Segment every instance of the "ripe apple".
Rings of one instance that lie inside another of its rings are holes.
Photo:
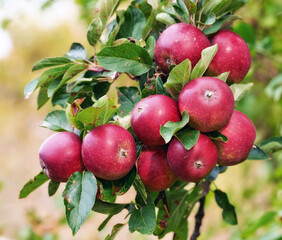
[[[81,141],[79,137],[75,133],[69,132],[61,132],[50,136],[44,141],[39,150],[39,154],[40,164],[42,168],[48,177],[52,180],[58,182],[66,182],[70,176],[74,173],[78,171],[83,171],[84,168],[81,157]]]
[[[114,180],[119,179],[125,176],[133,167],[135,163],[137,154],[135,142],[131,134],[125,129],[117,125],[111,124],[105,124],[95,128],[88,133],[86,135],[82,143],[82,158],[85,168],[93,173],[97,177],[107,180]]]
[[[136,104],[131,114],[131,126],[133,131],[137,138],[141,141],[146,145],[151,146],[157,146],[164,145],[165,142],[160,134],[160,126],[165,124],[168,120],[174,122],[180,121],[180,115],[176,101],[169,97],[164,95],[152,95],[143,99]]]
[[[244,40],[237,34],[229,30],[224,29],[220,31],[213,36],[211,40],[212,44],[218,44],[218,51],[212,61],[208,69],[208,75],[220,75],[221,73],[230,71],[227,83],[238,83],[242,81],[248,72],[250,68],[251,64],[251,55],[248,47]]]
[[[256,131],[255,127],[250,119],[244,114],[236,110],[234,110],[230,120],[226,126],[218,131],[228,138],[228,140],[226,143],[218,141],[215,141],[218,150],[219,156],[218,162],[220,165],[227,166],[234,165],[242,162],[247,158],[249,153],[252,148],[254,141],[256,137]]]
[[[194,146],[190,150],[186,150],[182,144],[177,138],[173,138],[173,139],[169,145],[167,156],[168,163],[170,167],[174,173],[180,180],[190,182],[198,182],[204,178],[212,171],[216,164],[218,159],[218,152],[216,147],[214,143],[205,135],[200,133],[199,138]]]
[[[179,109],[182,114],[186,110],[190,118],[188,125],[202,132],[209,132],[218,130],[225,126],[229,120],[232,114],[234,107],[234,97],[232,92],[228,85],[223,81],[213,77],[201,77],[193,80],[187,83],[180,93],[179,97],[178,102]]]
[[[164,30],[157,41],[154,54],[154,58],[157,64],[164,72],[168,73],[171,65],[176,65],[188,58],[191,62],[193,68],[201,57],[202,50],[210,46],[210,42],[206,36],[197,28],[193,26],[186,23],[178,23],[168,27],[166,30]]]
[[[139,157],[137,163],[137,170],[139,175],[147,189],[158,192],[163,191],[174,184],[176,180],[176,177],[169,167],[167,160],[167,147],[165,146],[157,147],[153,147],[143,146]]]

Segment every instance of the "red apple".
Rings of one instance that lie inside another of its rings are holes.
[[[193,26],[186,23],[178,23],[168,27],[166,30],[164,30],[157,41],[154,54],[154,58],[157,64],[164,72],[168,73],[171,65],[176,65],[188,58],[191,62],[193,68],[201,57],[202,50],[210,46],[210,42],[206,36],[197,28]]]
[[[180,115],[176,101],[169,97],[164,95],[152,95],[143,99],[136,104],[131,114],[131,126],[133,131],[137,138],[141,141],[146,145],[151,146],[157,146],[164,145],[165,142],[160,134],[160,126],[165,124],[168,120],[174,122],[180,121]]]
[[[208,74],[211,75],[211,74],[216,76],[221,74],[221,73],[230,71],[228,79],[228,83],[238,83],[242,81],[248,72],[250,68],[251,64],[251,55],[248,47],[244,40],[237,34],[229,30],[221,30],[212,37],[211,41],[213,45],[218,43],[218,51],[212,61],[208,69]]]
[[[182,114],[186,110],[190,118],[190,119],[188,124],[192,127],[201,131],[202,132],[209,132],[218,130],[225,126],[229,120],[232,114],[234,107],[234,97],[232,92],[228,85],[223,81],[213,77],[201,77],[193,80],[187,83],[180,93],[179,97],[178,102],[179,109]]]
[[[69,132],[62,132],[49,136],[43,143],[40,148],[39,153],[39,157],[41,166],[44,171],[49,178],[54,181],[59,182],[66,182],[70,176],[74,173],[78,171],[83,171],[84,167],[82,163],[81,154],[81,141],[79,137],[75,133]]]
[[[256,137],[256,131],[255,127],[250,119],[244,114],[238,111],[234,110],[231,118],[227,125],[219,131],[229,139],[226,143],[218,141],[215,141],[218,150],[219,156],[218,162],[220,165],[227,166],[234,165],[242,162],[247,158],[249,153],[252,148],[254,141]]]
[[[85,137],[82,143],[82,157],[85,168],[93,173],[97,177],[107,180],[114,180],[119,179],[123,177],[128,174],[133,167],[135,163],[137,154],[135,142],[131,134],[125,129],[117,125],[111,124],[105,124],[95,128],[88,133]]]
[[[140,155],[137,162],[137,167],[138,173],[143,182],[148,190],[158,192],[163,191],[173,185],[176,181],[176,177],[169,167],[167,160],[167,147],[162,146],[160,147],[152,147],[144,146],[141,151]]]
[[[167,156],[168,163],[170,167],[174,173],[180,180],[190,182],[198,182],[204,178],[212,171],[216,164],[218,159],[218,154],[217,149],[214,143],[204,134],[200,134],[199,138],[194,146],[190,150],[186,150],[182,144],[177,138],[173,138],[173,139],[169,145]]]

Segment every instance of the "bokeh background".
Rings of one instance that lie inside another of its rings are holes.
[[[101,232],[97,231],[98,226],[107,217],[93,212],[74,238],[65,221],[62,195],[63,185],[53,198],[48,198],[47,183],[25,199],[18,199],[19,191],[24,184],[41,170],[38,161],[38,150],[41,144],[53,132],[40,126],[45,116],[52,109],[49,103],[37,112],[36,93],[26,100],[23,94],[24,86],[37,75],[30,71],[34,62],[42,58],[60,56],[67,51],[73,42],[80,42],[87,48],[90,57],[92,51],[86,40],[86,30],[94,14],[95,0],[0,0],[0,239],[29,239],[34,240],[64,239],[94,240],[103,239],[110,232],[113,225],[124,220],[125,213],[113,218],[108,226]],[[282,240],[282,155],[281,151],[272,155],[272,161],[247,161],[238,166],[231,167],[214,182],[218,188],[228,193],[230,201],[236,207],[239,223],[236,227],[228,225],[222,221],[220,208],[215,204],[213,193],[208,194],[205,216],[201,230],[202,234],[199,240],[238,240],[242,239],[253,240]],[[252,67],[244,82],[255,82],[254,87],[236,108],[249,116],[255,124],[257,131],[256,144],[264,139],[282,134],[282,26],[282,2],[278,0],[250,0],[238,13],[244,20],[235,22],[233,29],[247,41],[252,54]],[[126,226],[118,235],[116,239],[157,239],[152,236],[142,236],[138,233],[130,234]],[[120,202],[128,202],[133,197],[135,192],[131,191],[119,199]],[[194,225],[193,213],[188,224],[191,232]],[[171,234],[165,239],[173,239]],[[128,1],[123,3],[122,7],[126,5]]]

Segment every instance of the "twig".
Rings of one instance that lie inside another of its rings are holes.
[[[190,239],[191,240],[196,240],[200,235],[200,229],[204,215],[204,209],[205,201],[206,197],[205,196],[203,197],[199,200],[200,205],[197,213],[195,217],[195,226],[194,231]]]
[[[170,217],[170,213],[168,205],[166,196],[165,191],[161,191],[160,193],[159,191],[159,194],[154,203],[156,206],[157,204],[161,199],[163,203],[163,205],[168,216],[169,217]]]

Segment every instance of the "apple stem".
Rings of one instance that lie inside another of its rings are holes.
[[[170,213],[168,205],[166,196],[165,191],[161,191],[160,193],[159,191],[159,194],[154,203],[156,206],[160,200],[162,200],[164,208],[168,217],[170,217]]]

